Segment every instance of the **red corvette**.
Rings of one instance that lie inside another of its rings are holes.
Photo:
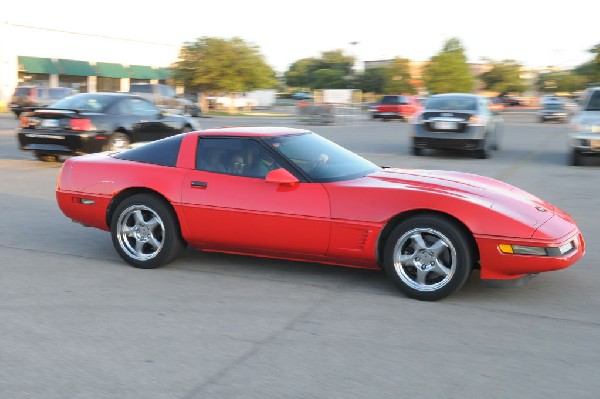
[[[59,207],[66,216],[82,224],[111,232],[114,248],[125,261],[138,268],[155,268],[172,261],[187,244],[202,250],[244,254],[385,270],[398,288],[410,297],[422,300],[439,300],[458,290],[465,282],[474,268],[480,268],[482,280],[508,280],[568,267],[584,255],[584,239],[571,217],[551,204],[506,183],[482,176],[453,172],[382,168],[308,130],[269,127],[215,129],[181,134],[123,152],[92,154],[68,159],[62,166],[56,192]]]

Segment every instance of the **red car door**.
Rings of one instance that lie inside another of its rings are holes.
[[[197,170],[189,171],[183,183],[182,200],[184,218],[189,236],[185,238],[197,247],[246,252],[280,252],[316,255],[324,255],[328,249],[330,229],[330,207],[329,198],[324,187],[317,183],[298,183],[292,186],[286,186],[267,182],[262,178],[240,176]]]

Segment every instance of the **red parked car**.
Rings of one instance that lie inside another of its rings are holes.
[[[584,240],[573,220],[558,208],[520,189],[487,177],[456,172],[382,168],[310,131],[275,127],[213,129],[177,135],[125,151],[92,154],[66,159],[60,172],[56,192],[59,207],[66,216],[82,224],[111,232],[114,248],[127,263],[139,268],[155,268],[171,262],[187,244],[201,250],[310,261],[373,269],[384,269],[399,289],[408,296],[421,300],[438,300],[458,290],[466,281],[474,268],[480,268],[482,280],[512,280],[532,274],[566,268],[584,255]]]
[[[384,95],[376,106],[375,110],[372,114],[372,118],[379,118],[384,121],[392,119],[399,119],[406,121],[411,117],[415,115],[423,109],[422,103],[418,97],[405,95]]]

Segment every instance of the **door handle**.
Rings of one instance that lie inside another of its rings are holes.
[[[191,187],[196,188],[205,188],[209,185],[208,184],[207,182],[197,181],[192,181],[190,184]]]

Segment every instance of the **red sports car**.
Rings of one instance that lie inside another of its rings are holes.
[[[66,216],[82,224],[111,232],[114,248],[125,261],[138,268],[155,268],[168,263],[188,244],[201,250],[244,254],[385,270],[402,293],[420,300],[439,300],[458,290],[465,283],[473,268],[480,268],[481,279],[509,280],[570,266],[584,255],[584,240],[574,221],[560,209],[522,190],[491,178],[456,172],[382,168],[310,131],[290,128],[266,127],[262,128],[224,128],[185,133],[122,152],[84,155],[66,160],[59,175],[56,194],[60,208]]]

